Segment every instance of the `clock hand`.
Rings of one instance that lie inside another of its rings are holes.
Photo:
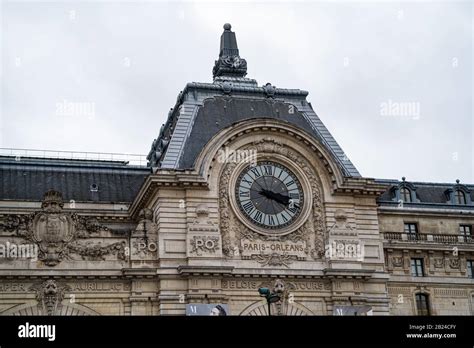
[[[266,197],[267,198],[275,201],[280,204],[284,206],[285,209],[287,209],[291,203],[290,200],[289,196],[285,196],[278,193],[274,193],[274,192],[268,190],[262,189],[259,193]],[[301,207],[297,204],[293,204],[293,205],[297,210]]]
[[[259,192],[264,195],[264,196],[281,204],[285,206],[287,206],[289,203],[289,198],[290,197],[279,194],[273,192],[268,190],[263,189],[263,190]]]
[[[273,193],[274,196],[276,200],[284,204],[284,205],[288,205],[290,202],[290,198],[279,193]]]

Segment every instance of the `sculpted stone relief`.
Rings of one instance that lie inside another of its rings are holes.
[[[297,230],[285,235],[278,236],[261,234],[248,228],[242,224],[231,207],[229,187],[229,183],[237,165],[235,162],[227,163],[223,170],[219,186],[219,201],[220,225],[224,256],[228,258],[238,257],[255,260],[263,266],[282,266],[287,267],[296,260],[319,259],[324,258],[324,232],[325,228],[322,197],[320,184],[309,163],[300,155],[280,142],[268,137],[254,142],[243,148],[243,150],[261,154],[279,154],[290,160],[303,171],[310,183],[311,192],[306,194],[312,195],[311,217]]]
[[[152,260],[157,258],[158,248],[158,226],[153,220],[153,211],[148,208],[144,208],[139,213],[139,220],[135,229],[132,233],[130,241],[131,246],[130,255],[131,260]]]
[[[258,315],[256,316],[265,315],[280,316],[295,315],[299,316],[304,315],[311,315],[315,314],[296,300],[298,300],[293,292],[298,289],[294,283],[290,282],[285,282],[279,278],[273,281],[266,281],[257,286],[259,287],[271,289],[273,294],[278,296],[278,300],[270,304],[270,313],[268,313],[269,308],[267,304],[260,301],[254,303],[245,309],[240,315]],[[323,290],[323,284],[319,283],[320,287],[317,287],[321,290]]]
[[[38,302],[38,312],[49,316],[57,314],[60,310],[62,299],[63,301],[65,292],[70,290],[70,286],[61,286],[57,284],[55,280],[50,279],[40,284],[33,285],[30,289],[30,291],[36,291],[36,298]]]
[[[76,254],[86,260],[104,260],[105,255],[114,255],[122,261],[126,258],[125,251],[126,245],[125,241],[104,245],[91,242],[81,243],[78,239],[90,238],[102,231],[108,231],[107,227],[101,225],[94,219],[88,218],[72,213],[63,212],[63,202],[61,193],[51,190],[46,192],[41,206],[42,210],[28,215],[8,215],[0,226],[1,230],[14,233],[14,236],[22,238],[38,246],[38,259],[48,266],[54,266],[67,258],[71,258],[71,254]]]
[[[195,209],[196,217],[188,228],[187,247],[187,255],[190,257],[200,257],[204,256],[211,257],[218,257],[222,256],[222,242],[218,227],[209,217],[209,207],[205,204],[199,204]]]

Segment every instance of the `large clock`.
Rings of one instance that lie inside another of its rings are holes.
[[[304,200],[304,193],[300,182],[297,177],[292,171],[282,164],[270,161],[263,161],[253,165],[246,166],[240,173],[235,184],[235,194],[237,205],[243,215],[250,223],[266,230],[278,230],[288,227],[294,223],[300,215],[303,208]]]

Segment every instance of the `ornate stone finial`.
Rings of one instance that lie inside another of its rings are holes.
[[[224,26],[224,31],[221,37],[219,59],[215,61],[215,64],[213,70],[213,77],[223,76],[236,77],[244,77],[247,72],[247,64],[245,59],[240,58],[235,33],[231,31],[231,25],[227,23]]]
[[[460,182],[460,180],[458,179],[456,179],[456,183],[459,184]]]
[[[272,83],[268,83],[264,86],[263,86],[265,93],[269,98],[273,98],[276,92],[276,87],[271,84]]]
[[[63,207],[64,205],[62,195],[61,193],[52,189],[51,189],[45,193],[43,197],[42,205],[41,206],[43,210],[48,211],[60,211]]]
[[[407,177],[402,177],[402,181],[405,182],[406,178]]]

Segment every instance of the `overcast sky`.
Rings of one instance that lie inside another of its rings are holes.
[[[463,182],[474,183],[473,118],[473,5],[469,2],[310,2],[189,2],[101,1],[73,2],[1,1],[1,84],[0,147],[147,154],[179,92],[189,81],[211,82],[213,64],[218,55],[222,24],[229,22],[236,33],[241,55],[248,63],[248,77],[256,79],[260,85],[270,82],[278,87],[309,90],[308,99],[319,116],[364,177],[398,178],[405,176],[410,181],[454,182],[457,177]]]

